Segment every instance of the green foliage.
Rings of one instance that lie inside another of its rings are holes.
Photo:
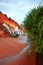
[[[23,21],[24,23],[24,29],[25,27],[27,34],[28,32],[28,36],[34,40],[36,47],[35,46],[35,51],[39,53],[43,53],[43,6],[40,6],[35,9],[33,9],[30,11],[31,12],[27,14],[25,20]]]

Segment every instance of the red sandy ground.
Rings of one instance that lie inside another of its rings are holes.
[[[37,61],[36,54],[33,55],[33,54],[27,57],[26,54],[23,54],[23,55],[15,60],[13,60],[9,62],[4,64],[5,65],[37,65]]]
[[[16,38],[14,39],[15,38],[10,38],[6,37],[8,38],[4,37],[2,38],[0,38],[0,59],[7,57],[8,56],[9,56],[13,55],[11,56],[15,55],[23,49],[26,45],[27,44],[20,44]]]
[[[15,55],[19,52],[25,47],[26,47],[26,44],[21,44],[19,43],[19,39],[17,38],[18,39],[14,38],[10,38],[6,37],[8,38],[5,37],[4,38],[0,38],[0,60],[6,57]],[[16,59],[2,65],[37,65],[36,62],[36,54],[33,55],[33,54],[29,56],[26,56],[27,53],[22,54],[21,56],[18,56],[20,57]]]

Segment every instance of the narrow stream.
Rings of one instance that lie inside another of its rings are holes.
[[[27,41],[28,37],[26,36],[22,36],[24,35],[18,37],[20,38],[19,42],[25,44],[23,43],[27,44]]]

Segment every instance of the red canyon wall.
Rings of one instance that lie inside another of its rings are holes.
[[[24,31],[24,29],[16,22],[12,19],[7,17],[7,15],[2,13],[1,11],[0,13],[0,36],[5,36],[9,36],[9,32],[7,32],[7,31],[2,25],[3,23],[7,24],[10,28],[15,29],[17,25],[18,27],[21,31]],[[7,34],[8,35],[6,35],[6,34]]]

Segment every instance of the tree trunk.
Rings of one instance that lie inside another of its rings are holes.
[[[38,54],[38,65],[43,65],[43,54],[39,53],[41,54]]]

